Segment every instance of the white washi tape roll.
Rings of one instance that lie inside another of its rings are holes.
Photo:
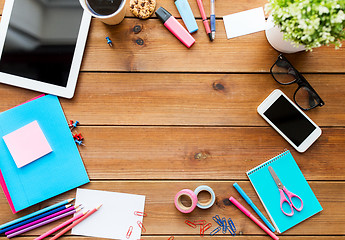
[[[175,205],[178,210],[183,213],[188,213],[192,212],[195,208],[197,204],[197,197],[195,193],[191,190],[187,189],[183,189],[176,194],[174,199]]]
[[[197,205],[199,208],[203,209],[207,209],[211,207],[214,204],[215,200],[215,194],[213,190],[213,189],[208,186],[204,185],[202,185],[198,187],[194,190],[195,195],[196,195],[198,200]],[[202,192],[208,192],[209,194],[209,199],[206,201],[204,202],[203,200],[202,202],[200,201],[198,195]]]

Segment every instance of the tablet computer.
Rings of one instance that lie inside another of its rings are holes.
[[[63,97],[69,98],[73,97],[79,72],[89,28],[91,16],[85,12],[80,5],[79,0],[6,0],[0,25],[0,82],[7,84],[51,94]]]

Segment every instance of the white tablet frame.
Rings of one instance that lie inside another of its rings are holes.
[[[321,134],[322,132],[319,126],[310,119],[304,112],[279,89],[276,89],[258,106],[257,111],[279,134],[299,152],[305,152],[317,139]],[[294,107],[313,125],[315,126],[315,128],[313,132],[298,146],[297,146],[278,128],[263,114],[267,111],[266,110],[281,96],[282,96],[289,101],[292,105]]]
[[[66,87],[58,86],[53,84],[47,83],[42,82],[35,80],[6,73],[0,72],[0,82],[11,85],[28,89],[55,95],[67,98],[72,98],[74,95],[76,85],[79,72],[87,38],[91,20],[91,16],[84,10],[80,26],[75,49],[70,70],[68,78]],[[11,15],[14,3],[15,0],[6,0],[4,5],[3,12],[0,25],[0,60],[2,55],[3,49]]]

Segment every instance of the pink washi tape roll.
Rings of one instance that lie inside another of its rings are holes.
[[[175,202],[175,205],[178,210],[183,213],[188,213],[192,212],[195,208],[198,202],[196,194],[191,190],[187,189],[183,189],[176,194],[174,202]]]

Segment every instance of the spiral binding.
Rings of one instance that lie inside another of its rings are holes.
[[[275,157],[271,159],[260,165],[254,169],[247,172],[247,174],[248,176],[252,174],[269,165],[273,162],[274,162],[287,154],[291,152],[290,151],[285,149],[286,150]]]

